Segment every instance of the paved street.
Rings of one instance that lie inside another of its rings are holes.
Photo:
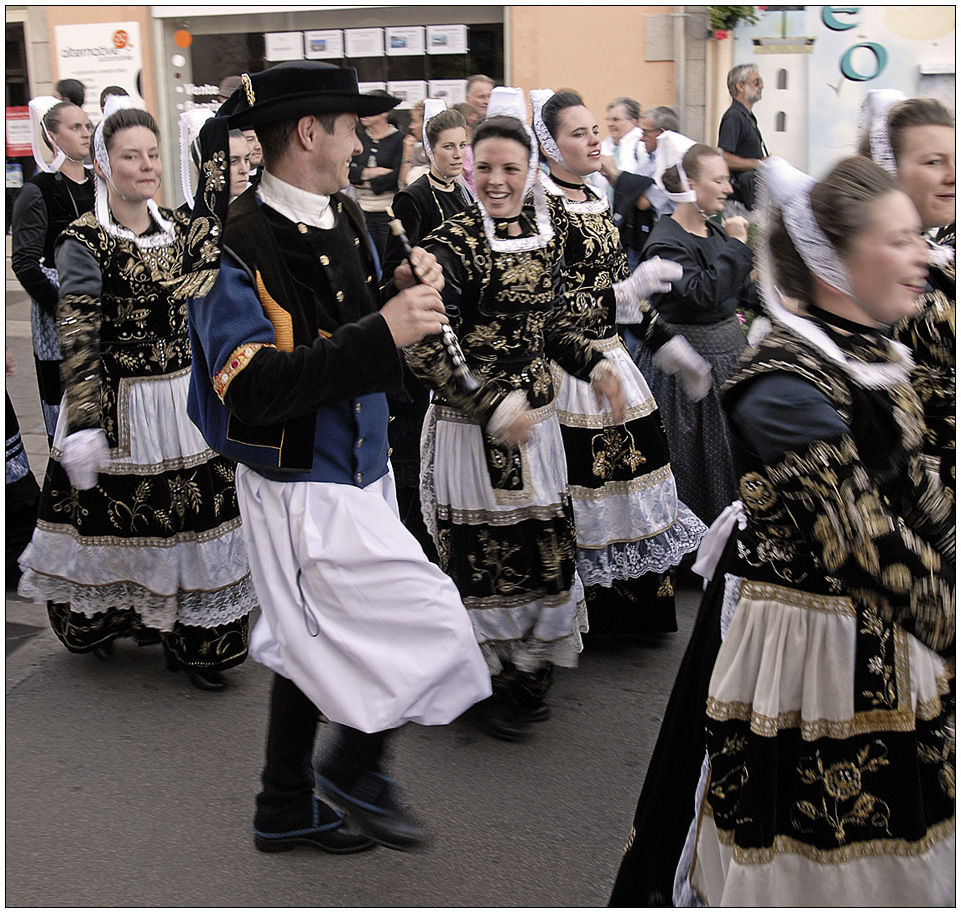
[[[391,768],[434,837],[430,847],[410,855],[382,849],[339,858],[305,848],[269,856],[255,851],[249,831],[262,758],[270,675],[253,661],[227,673],[231,686],[221,695],[194,690],[183,673],[167,672],[159,647],[137,648],[130,640],[119,641],[111,660],[69,654],[52,635],[43,610],[6,591],[6,906],[307,907],[570,907],[606,904],[674,674],[692,627],[698,595],[692,588],[678,594],[679,633],[626,642],[588,639],[578,670],[560,670],[550,700],[555,712],[526,745],[492,741],[463,718],[446,727],[407,726],[395,740]],[[6,341],[20,368],[6,384],[19,417],[33,470],[42,477],[46,450],[30,347],[27,298],[11,273],[7,256]]]

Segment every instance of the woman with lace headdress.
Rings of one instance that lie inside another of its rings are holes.
[[[954,508],[935,474],[924,471],[922,409],[910,382],[909,350],[886,337],[888,327],[911,312],[925,281],[929,256],[917,210],[892,177],[862,156],[843,160],[819,183],[775,158],[761,165],[761,201],[771,233],[761,263],[762,289],[773,329],[741,364],[724,389],[723,405],[731,423],[746,523],[726,559],[728,571],[741,577],[740,593],[713,664],[704,716],[705,756],[696,814],[677,872],[674,903],[743,906],[941,906],[955,902],[953,660],[955,621]],[[797,314],[783,307],[782,294],[799,303]]]
[[[476,204],[447,220],[422,242],[444,268],[444,303],[477,388],[459,382],[439,339],[418,343],[405,353],[412,369],[436,394],[425,421],[423,494],[425,519],[437,546],[441,564],[457,584],[493,678],[494,696],[483,705],[485,726],[492,735],[511,741],[527,737],[530,722],[546,719],[551,711],[543,699],[552,681],[553,665],[575,666],[586,624],[583,587],[576,571],[574,525],[561,432],[554,406],[554,386],[548,359],[554,359],[575,376],[591,383],[597,396],[609,398],[616,421],[623,421],[623,401],[613,365],[558,307],[564,239],[553,227],[541,189],[536,185],[537,146],[527,125],[523,91],[509,87],[494,88],[486,120],[473,133]]]
[[[64,360],[65,398],[44,483],[36,532],[21,559],[20,594],[46,603],[52,628],[69,651],[107,656],[116,637],[131,636],[141,645],[162,642],[169,669],[186,669],[193,686],[219,692],[227,685],[221,671],[243,662],[247,654],[249,612],[255,607],[234,485],[234,464],[210,450],[187,415],[186,403],[191,361],[185,302],[170,293],[181,271],[186,220],[152,201],[160,185],[159,131],[153,116],[112,95],[92,143],[97,181],[95,210],[70,225],[57,245],[56,261],[61,280],[59,307],[60,339]],[[227,173],[226,161],[211,164]]]
[[[954,117],[940,101],[930,98],[906,98],[896,90],[874,90],[867,95],[860,153],[869,157],[895,176],[918,210],[932,250],[932,260],[925,289],[918,301],[918,311],[894,327],[894,337],[910,347],[916,363],[911,379],[924,407],[926,423],[925,452],[949,489],[955,490],[956,438],[956,375],[955,152],[956,146]]]
[[[14,204],[11,222],[12,243],[11,265],[18,280],[31,297],[31,329],[37,378],[48,443],[52,443],[63,391],[60,375],[61,362],[57,314],[59,280],[54,261],[54,247],[60,234],[70,223],[94,207],[94,179],[92,170],[83,163],[90,149],[90,122],[83,109],[68,101],[60,101],[50,95],[31,99],[29,106],[33,155],[39,171],[20,191]],[[53,161],[47,162],[41,143],[54,153]]]
[[[615,362],[624,387],[627,415],[624,425],[614,425],[609,412],[598,406],[589,385],[553,365],[556,404],[564,441],[578,540],[578,570],[586,588],[590,624],[592,633],[621,634],[677,630],[672,571],[686,554],[695,550],[706,527],[678,497],[664,427],[652,392],[618,335],[615,324],[630,325],[663,368],[679,376],[692,399],[705,394],[710,387],[710,367],[684,339],[665,327],[646,300],[650,292],[666,290],[682,271],[679,265],[655,258],[631,273],[608,200],[584,182],[599,166],[600,144],[596,122],[577,93],[531,90],[532,123],[550,172],[539,175],[553,219],[567,238],[564,263],[565,307],[600,351]]]
[[[737,312],[757,309],[757,290],[752,278],[753,254],[747,243],[747,220],[737,216],[724,220],[723,226],[716,223],[732,190],[728,168],[719,150],[668,130],[659,136],[654,154],[656,181],[676,206],[673,215],[657,220],[644,250],[645,258],[661,257],[681,265],[683,272],[667,291],[653,293],[649,302],[669,328],[682,335],[712,367],[711,388],[700,400],[691,401],[676,376],[666,372],[645,347],[639,347],[634,356],[656,399],[666,427],[679,498],[709,525],[736,497],[736,479],[731,461],[731,445],[719,398],[721,386],[730,375],[746,343]]]

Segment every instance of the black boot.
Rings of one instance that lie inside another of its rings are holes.
[[[543,722],[551,716],[551,710],[544,700],[546,693],[553,683],[554,665],[549,663],[534,672],[530,673],[514,669],[511,678],[509,692],[510,698],[517,710],[530,722]]]

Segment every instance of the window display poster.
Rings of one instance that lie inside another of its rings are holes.
[[[449,80],[433,80],[429,81],[429,93],[430,97],[442,98],[446,101],[449,107],[466,100],[466,79],[451,79]]]
[[[364,29],[348,29],[344,31],[346,57],[350,58],[355,57],[382,56],[384,52],[384,28],[366,28]]]
[[[407,27],[387,28],[385,40],[387,56],[417,56],[425,54],[424,28],[419,26]]]
[[[342,30],[324,30],[320,31],[304,31],[304,56],[308,59],[338,59],[344,57],[344,39]]]
[[[377,90],[387,91],[387,84],[384,82],[378,82],[359,82],[358,85],[360,93],[362,94]]]
[[[126,89],[138,104],[143,105],[144,101],[140,93],[140,79],[143,63],[139,22],[109,22],[96,24],[58,25],[54,27],[57,67],[56,79],[73,78],[83,83],[85,88],[84,110],[95,124],[102,118],[99,102],[100,92],[109,85],[118,85]]]
[[[468,54],[468,42],[467,38],[468,32],[466,25],[436,25],[427,27],[427,45],[426,50],[428,54]]]
[[[426,97],[427,89],[426,81],[412,80],[414,81],[388,81],[386,90],[392,95],[401,99],[398,109],[408,109]]]
[[[282,32],[280,33],[265,33],[265,58],[271,61],[303,60],[305,46],[302,32]]]

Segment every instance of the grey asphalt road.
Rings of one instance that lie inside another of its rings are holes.
[[[390,771],[403,783],[412,807],[433,833],[430,847],[410,854],[381,849],[341,858],[302,848],[286,854],[259,854],[249,832],[262,760],[270,673],[252,661],[228,673],[230,688],[220,695],[192,689],[183,673],[167,672],[159,649],[120,641],[111,660],[69,654],[53,636],[42,610],[6,589],[6,906],[305,907],[575,907],[606,905],[674,675],[693,625],[699,593],[690,587],[678,592],[679,633],[629,641],[588,639],[577,670],[560,670],[550,698],[555,714],[522,746],[492,740],[464,718],[446,727],[406,726],[394,740]],[[33,371],[26,295],[12,277],[7,257],[6,342],[20,366],[8,383],[34,471],[42,477],[46,448]]]

